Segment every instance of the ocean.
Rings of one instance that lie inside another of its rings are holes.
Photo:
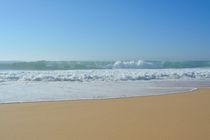
[[[27,102],[45,101],[66,100],[95,99],[119,98],[122,97],[145,96],[183,92],[192,90],[201,87],[210,87],[210,61],[182,61],[178,62],[172,61],[147,61],[139,60],[137,61],[42,61],[32,62],[10,61],[4,61],[0,62],[0,103]]]

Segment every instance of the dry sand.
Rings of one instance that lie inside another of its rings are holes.
[[[210,140],[210,89],[200,89],[195,91],[187,93],[145,97],[138,97],[118,99],[98,100],[69,101],[53,102],[25,103],[19,104],[0,104],[0,140],[142,140]]]

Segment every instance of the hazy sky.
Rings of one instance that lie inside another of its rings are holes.
[[[210,60],[210,0],[117,0],[0,0],[0,60],[66,60],[129,60],[133,59],[160,60]]]

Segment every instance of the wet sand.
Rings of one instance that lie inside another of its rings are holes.
[[[96,100],[67,101],[49,102],[28,103],[6,104],[0,104],[0,140],[141,140],[210,140],[210,89],[201,89],[186,93],[163,95],[158,96],[138,97],[116,99]]]

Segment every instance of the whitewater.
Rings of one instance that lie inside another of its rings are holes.
[[[0,70],[0,103],[27,102],[45,101],[68,100],[91,99],[101,99],[114,98],[138,96],[144,96],[165,94],[189,91],[201,87],[210,87],[210,67],[186,68],[159,68],[164,64],[159,62],[149,62],[140,60],[138,61],[117,61],[113,63],[107,62],[94,63],[90,62],[74,62],[68,63],[68,66],[78,66],[85,65],[91,67],[98,65],[96,69],[80,69],[60,70],[54,69],[42,70],[36,69],[30,70],[20,69],[16,70],[12,69],[4,69]],[[55,67],[67,64],[63,62],[45,62],[46,65],[42,65],[42,67],[51,66]],[[195,65],[195,62],[179,63],[170,62],[173,67],[175,63],[178,67],[188,64]],[[0,65],[2,67],[8,66],[12,67],[11,63],[5,65],[5,63]],[[24,63],[24,67],[28,67],[29,64]],[[39,66],[40,69],[40,62],[38,62]],[[201,64],[196,63],[196,66]],[[16,68],[19,65],[15,64]],[[204,65],[209,64],[205,62]]]

